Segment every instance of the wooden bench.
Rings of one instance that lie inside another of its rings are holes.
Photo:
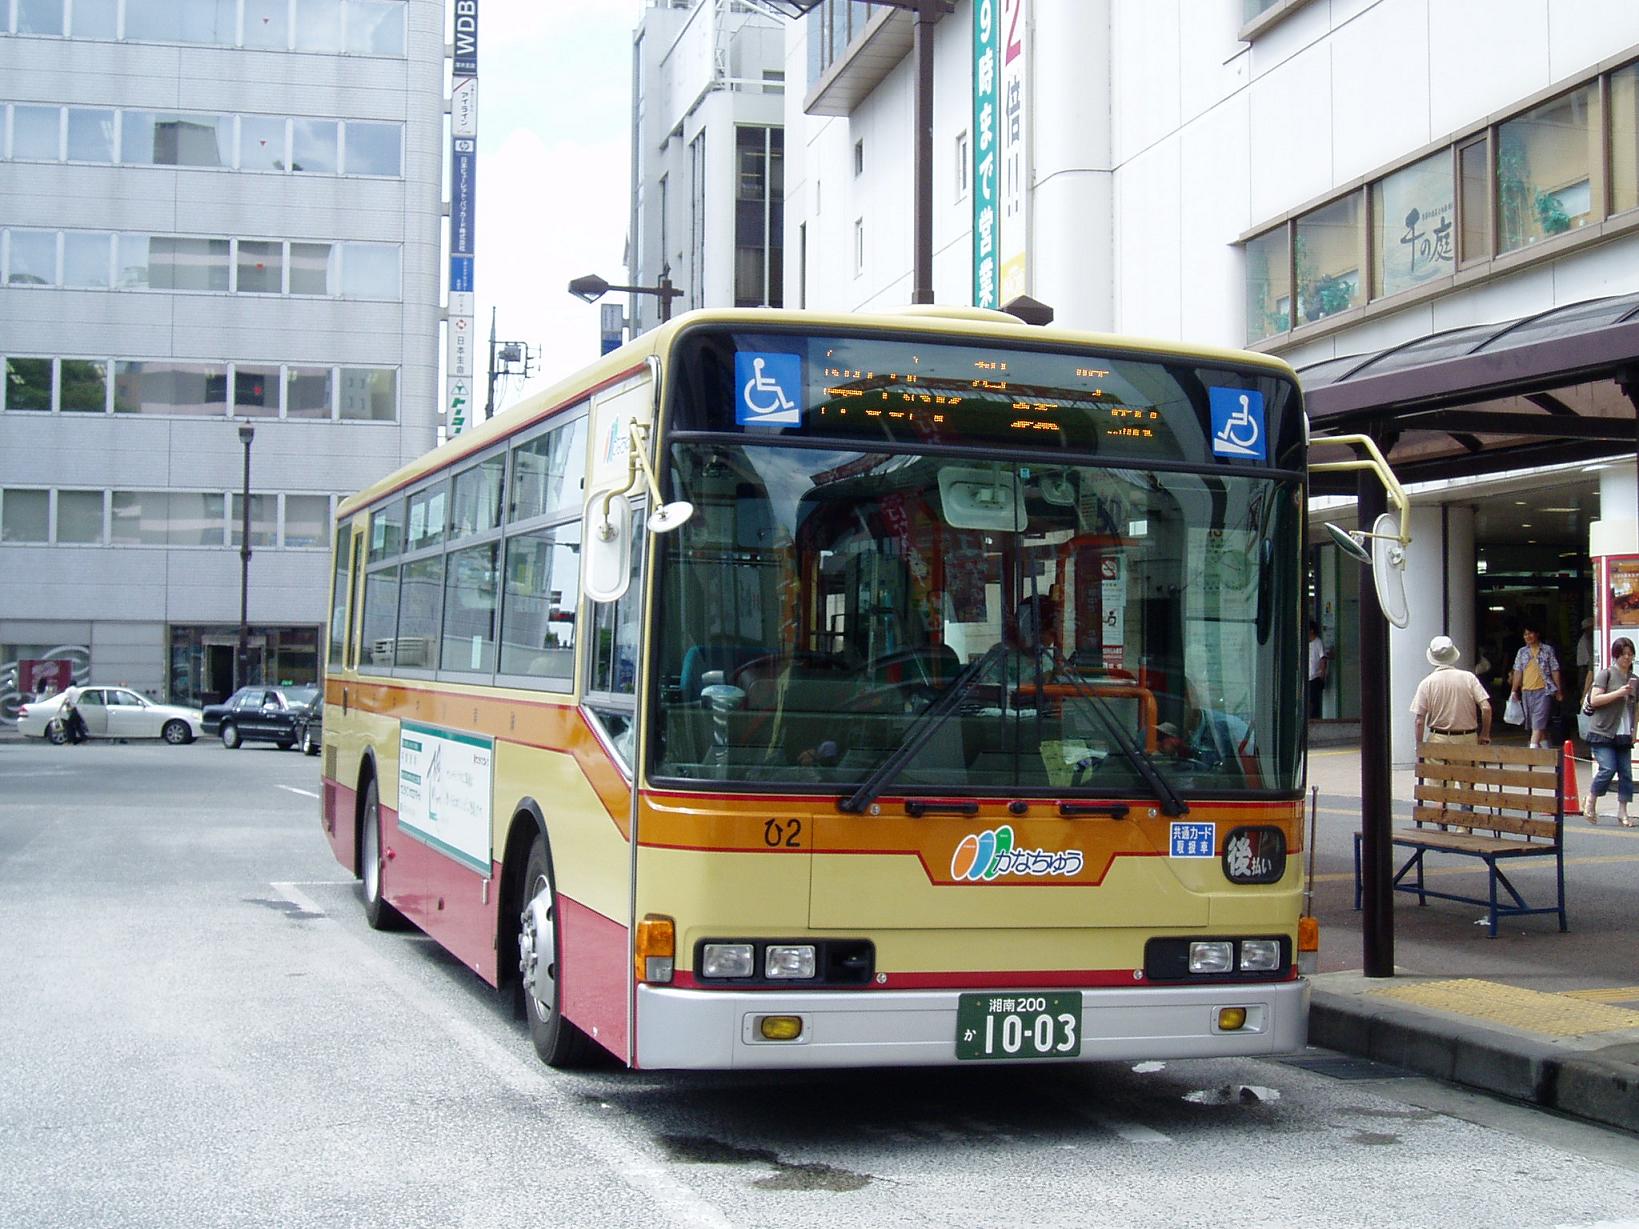
[[[1421,906],[1431,897],[1487,907],[1490,937],[1496,937],[1498,918],[1543,913],[1557,913],[1561,933],[1567,930],[1564,896],[1563,826],[1566,794],[1561,750],[1452,743],[1424,743],[1419,749],[1411,827],[1393,831],[1392,845],[1412,851],[1393,876],[1393,889],[1416,895]],[[1430,852],[1480,858],[1488,870],[1489,894],[1485,897],[1438,891],[1425,885],[1424,862]],[[1555,904],[1532,906],[1503,871],[1502,863],[1535,856],[1555,859]],[[1354,835],[1355,909],[1360,911],[1362,894],[1362,833]],[[1472,828],[1471,834],[1446,829]],[[1499,884],[1508,899],[1499,900]]]

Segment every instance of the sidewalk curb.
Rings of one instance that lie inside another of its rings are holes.
[[[1595,1052],[1575,1052],[1544,1042],[1477,1027],[1454,1031],[1451,1023],[1393,1005],[1362,1002],[1358,997],[1312,990],[1308,1037],[1312,1043],[1540,1106],[1603,1125],[1639,1133],[1639,1063],[1602,1058]]]

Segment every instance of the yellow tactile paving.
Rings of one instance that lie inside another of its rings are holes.
[[[1563,994],[1545,993],[1478,979],[1456,979],[1400,985],[1370,992],[1374,995],[1483,1020],[1534,1033],[1559,1036],[1571,1036],[1639,1028],[1639,1010],[1626,1010]]]
[[[1593,1002],[1616,1003],[1634,1002],[1639,1004],[1639,986],[1628,986],[1626,987],[1611,987],[1561,992],[1566,996]]]

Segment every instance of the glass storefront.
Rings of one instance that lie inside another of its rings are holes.
[[[219,702],[234,690],[234,663],[239,637],[238,625],[173,625],[170,630],[169,702],[197,706]],[[250,625],[247,645],[249,680],[295,686],[320,682],[318,645],[321,629],[317,626],[280,626]]]

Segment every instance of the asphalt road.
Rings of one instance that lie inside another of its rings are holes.
[[[317,760],[262,747],[109,745],[69,748],[0,741],[0,1226],[356,1225],[803,1226],[1179,1225],[1448,1226],[1454,1217],[1512,1226],[1639,1226],[1639,1141],[1317,1050],[1293,1059],[785,1075],[553,1072],[537,1064],[523,1026],[493,992],[421,936],[368,931],[356,889],[333,862],[317,823]]]

